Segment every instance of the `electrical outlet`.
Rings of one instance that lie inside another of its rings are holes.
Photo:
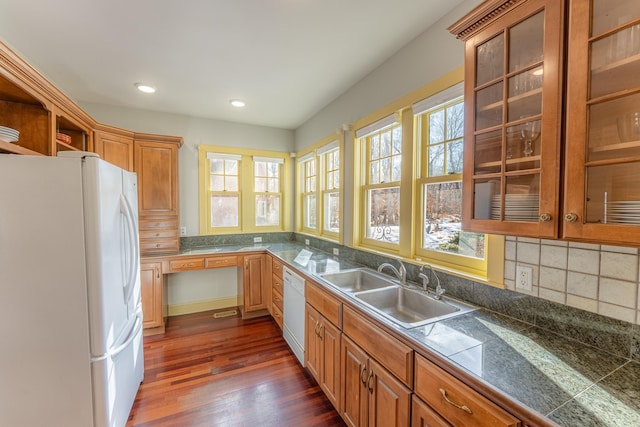
[[[187,227],[185,226],[181,226],[180,229],[180,235],[182,236],[186,236],[187,234]]]
[[[518,266],[516,268],[516,283],[515,285],[516,289],[527,291],[532,291],[532,267]]]
[[[254,237],[253,240],[254,243],[261,243],[262,241],[262,237]]]
[[[333,248],[333,255],[338,256],[339,254],[339,249],[337,248]]]

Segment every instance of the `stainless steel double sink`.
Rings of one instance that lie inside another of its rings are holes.
[[[421,291],[402,286],[396,281],[386,276],[368,268],[358,268],[339,272],[322,274],[321,277],[330,284],[348,294],[361,301],[376,312],[388,318],[394,322],[406,328],[413,328],[475,310],[475,307],[444,297],[438,300]]]

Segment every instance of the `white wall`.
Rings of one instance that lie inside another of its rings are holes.
[[[348,124],[366,116],[438,78],[462,66],[464,62],[464,44],[447,31],[447,28],[483,1],[481,0],[466,0],[391,57],[384,63],[298,128],[295,135],[296,150],[302,149],[333,133],[343,124]]]
[[[187,235],[199,235],[198,160],[198,144],[215,145],[262,149],[267,146],[271,151],[294,152],[294,132],[290,130],[244,124],[141,110],[121,108],[96,104],[78,103],[84,110],[99,122],[137,132],[182,136],[185,142],[179,152],[179,189],[181,226],[187,226]]]

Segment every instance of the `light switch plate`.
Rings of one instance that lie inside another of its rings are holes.
[[[262,237],[254,237],[253,240],[254,243],[261,243],[262,241]]]
[[[185,236],[187,235],[187,227],[185,226],[181,226],[180,229],[180,235],[184,237]]]

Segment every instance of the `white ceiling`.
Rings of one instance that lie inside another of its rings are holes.
[[[290,129],[295,129],[346,90],[360,80],[458,4],[461,0],[60,0],[0,0],[0,38],[17,52],[75,101],[136,108]],[[134,88],[134,82],[146,82],[157,87],[155,95],[144,95]],[[228,105],[231,98],[242,98],[248,105],[241,111]]]

